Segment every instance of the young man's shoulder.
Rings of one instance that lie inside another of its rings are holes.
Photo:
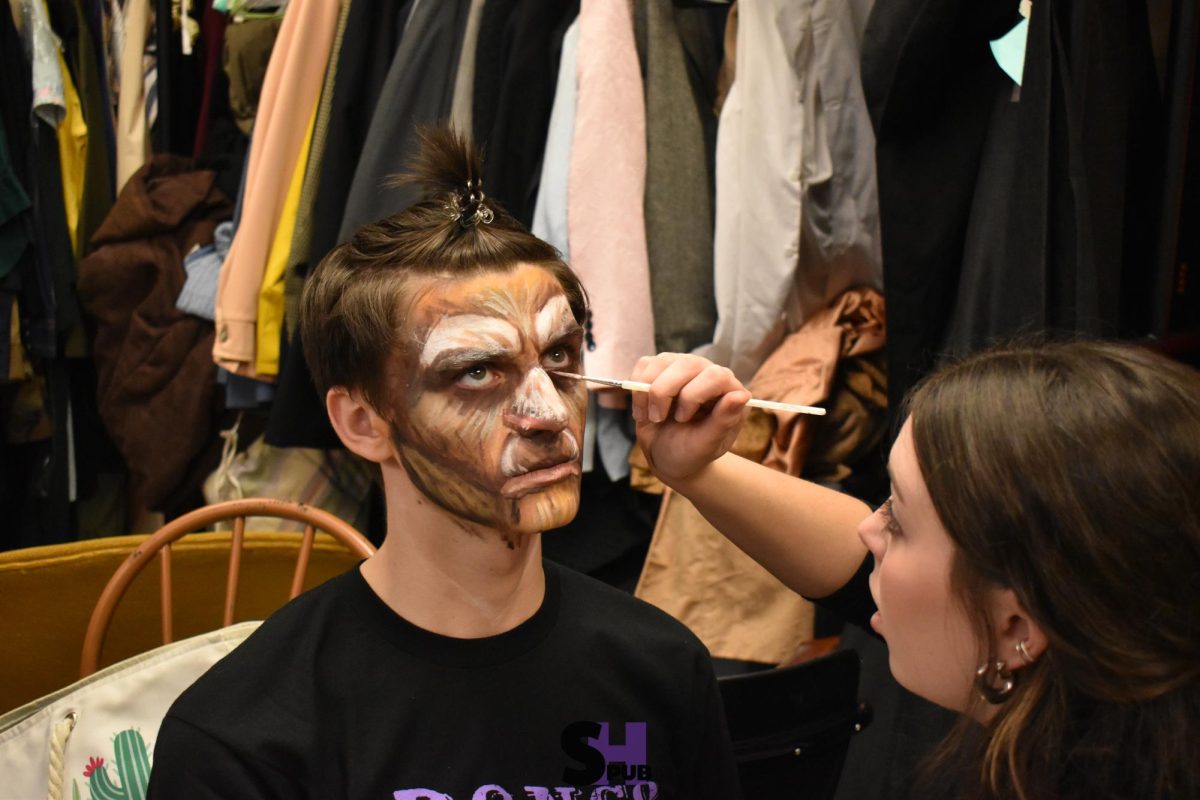
[[[273,613],[247,639],[204,674],[176,700],[168,714],[186,720],[207,719],[217,722],[224,713],[231,717],[224,721],[235,725],[246,710],[268,702],[274,704],[276,699],[292,690],[290,683],[296,674],[289,666],[298,663],[315,663],[319,650],[337,627],[345,622],[344,607],[353,602],[355,570],[334,578],[298,596]]]
[[[568,622],[579,629],[580,633],[614,643],[620,643],[662,657],[671,655],[708,658],[707,649],[691,630],[666,612],[628,593],[589,576],[559,565],[548,564],[546,568],[558,570],[563,588],[563,610]]]
[[[300,595],[273,613],[255,632],[183,692],[168,711],[155,741],[150,796],[156,798],[227,796],[305,796],[295,792],[294,780],[305,772],[305,764],[320,728],[323,707],[337,704],[339,697],[322,700],[323,693],[338,686],[316,676],[324,670],[323,658],[341,648],[345,617],[354,607],[357,570],[352,570]]]

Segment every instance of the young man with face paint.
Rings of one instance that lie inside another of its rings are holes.
[[[302,342],[334,427],[349,450],[378,465],[387,504],[387,537],[374,557],[286,606],[175,702],[158,736],[150,789],[153,798],[387,798],[391,800],[651,800],[736,800],[740,795],[720,702],[707,651],[682,625],[639,600],[541,559],[541,532],[568,523],[578,511],[586,388],[556,371],[579,372],[587,302],[578,280],[553,251],[482,195],[478,157],[457,136],[428,133],[416,176],[432,188],[431,199],[363,229],[327,257],[307,280],[301,313]]]
[[[390,444],[415,490],[454,516],[498,532],[513,549],[524,536],[562,525],[574,516],[578,503],[580,450],[586,395],[579,383],[553,377],[553,371],[576,368],[583,334],[557,279],[540,267],[524,264],[507,273],[487,273],[447,285],[443,279],[414,280],[408,287],[405,314],[409,325],[401,356],[406,381],[393,400]],[[343,437],[357,442],[353,412],[359,408],[347,391],[337,389],[330,403],[335,423],[346,429]],[[371,450],[363,455],[384,464],[390,454]]]

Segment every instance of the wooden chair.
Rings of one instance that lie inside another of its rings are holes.
[[[723,677],[718,680],[744,795],[748,798],[797,799],[821,800],[834,797],[851,738],[869,723],[871,710],[858,700],[859,660],[854,651],[839,651],[816,659],[755,672]]]
[[[119,566],[103,590],[93,611],[85,635],[79,677],[86,677],[97,670],[105,638],[115,610],[133,580],[157,554],[159,560],[162,643],[170,643],[174,637],[174,614],[171,560],[171,544],[189,533],[210,529],[216,522],[233,519],[233,526],[225,590],[222,626],[232,625],[237,600],[247,517],[278,517],[305,523],[303,535],[297,537],[299,547],[288,599],[296,597],[302,590],[317,531],[325,531],[362,559],[368,557],[376,551],[368,540],[353,527],[326,511],[296,503],[271,499],[251,498],[220,503],[197,509],[166,524],[138,546]]]

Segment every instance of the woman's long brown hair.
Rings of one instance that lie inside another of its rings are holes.
[[[909,403],[918,462],[939,517],[958,547],[951,582],[975,622],[981,643],[992,641],[983,607],[988,589],[1011,587],[1049,639],[1048,649],[1033,665],[1018,671],[1018,686],[988,725],[978,758],[980,796],[994,798],[1200,798],[1200,374],[1140,347],[1100,342],[1074,342],[995,349],[939,371],[916,390]],[[980,663],[998,654],[980,652]]]

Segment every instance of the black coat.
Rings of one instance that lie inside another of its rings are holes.
[[[988,44],[1018,22],[1016,4],[1006,0],[892,0],[875,4],[863,43],[863,84],[876,132],[881,229],[888,322],[889,401],[894,414],[908,390],[945,352],[966,353],[996,338],[1050,329],[1109,335],[1140,332],[1151,279],[1141,271],[1152,245],[1160,123],[1145,5],[1117,0],[1033,2],[1023,84],[1018,90],[995,62]]]

